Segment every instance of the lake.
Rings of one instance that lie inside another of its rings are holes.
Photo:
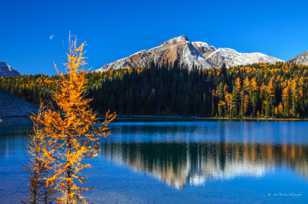
[[[92,186],[96,189],[86,193],[91,202],[98,203],[121,204],[160,204],[227,203],[308,203],[308,122],[255,122],[225,121],[211,121],[207,122],[118,122],[111,125],[112,133],[109,138],[102,140],[100,155],[92,161],[93,168],[84,171],[88,178],[88,186]],[[28,179],[27,166],[28,162],[27,147],[28,138],[25,134],[1,135],[0,140],[0,203],[18,203],[26,199],[28,188]]]

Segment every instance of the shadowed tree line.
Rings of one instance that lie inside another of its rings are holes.
[[[259,117],[303,118],[308,116],[308,95],[305,91],[308,87],[307,79],[308,73],[308,67],[288,63],[266,64],[257,64],[230,68],[214,69],[199,69],[195,67],[186,67],[177,63],[158,66],[153,63],[149,63],[146,69],[130,69],[110,70],[99,73],[88,73],[86,76],[88,80],[87,96],[93,98],[92,107],[100,113],[106,113],[106,107],[120,114],[179,114],[198,115],[212,117],[226,117],[230,118]],[[56,89],[58,77],[50,77],[41,75],[0,78],[0,89],[8,91],[35,103],[39,103],[40,99],[48,97],[51,90]]]

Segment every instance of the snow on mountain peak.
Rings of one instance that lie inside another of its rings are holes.
[[[205,42],[191,42],[187,37],[182,35],[168,40],[156,47],[147,50],[143,50],[134,54],[106,65],[96,71],[102,71],[108,69],[119,69],[124,67],[135,68],[145,68],[149,62],[153,62],[157,64],[172,63],[177,62],[190,68],[194,66],[205,69],[212,68],[220,68],[224,66],[228,67],[260,63],[275,63],[281,61],[280,59],[258,52],[246,53],[242,53],[230,48],[217,48]]]
[[[178,36],[170,39],[164,42],[166,43],[163,44],[172,44],[181,43],[185,43],[189,41],[188,37],[187,37],[183,35],[179,36]]]
[[[294,58],[290,60],[291,63],[300,64],[300,65],[304,65],[308,66],[308,51],[306,51],[298,55]]]
[[[13,66],[11,66],[5,62],[1,62],[0,60],[0,77],[3,76],[16,76],[20,74],[15,70],[11,67]]]

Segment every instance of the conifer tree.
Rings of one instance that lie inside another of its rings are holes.
[[[90,167],[90,164],[85,163],[83,159],[93,157],[97,155],[99,148],[100,136],[106,137],[109,133],[108,125],[115,119],[115,113],[106,112],[105,119],[102,124],[98,120],[97,114],[91,110],[90,106],[91,100],[86,97],[87,80],[85,76],[85,72],[80,71],[80,67],[84,64],[84,44],[77,46],[75,41],[70,41],[69,51],[67,55],[67,74],[61,74],[58,82],[58,86],[52,96],[52,102],[47,106],[40,110],[38,114],[33,117],[34,126],[38,127],[35,133],[35,138],[42,136],[42,146],[44,147],[42,151],[44,162],[48,163],[49,172],[45,182],[46,187],[52,187],[58,192],[57,197],[57,203],[66,204],[74,204],[87,201],[81,193],[88,189],[84,186],[85,178],[82,174],[82,170]]]
[[[30,138],[31,138],[29,146],[29,150],[31,158],[31,166],[30,189],[30,197],[29,202],[32,204],[42,203],[46,204],[50,203],[52,190],[52,186],[46,187],[45,182],[46,184],[46,179],[49,175],[49,170],[52,168],[51,165],[54,160],[50,156],[48,152],[47,145],[48,140],[45,136],[41,130],[42,126],[36,122],[40,120],[44,113],[44,106],[45,105],[41,104],[39,112],[35,115],[31,117],[34,123],[33,129],[33,133]]]

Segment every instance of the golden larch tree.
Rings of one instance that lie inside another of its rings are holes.
[[[54,160],[49,156],[47,148],[48,147],[47,142],[45,135],[41,130],[40,124],[36,122],[44,115],[44,109],[45,105],[41,104],[39,112],[35,115],[31,117],[34,122],[33,133],[30,138],[29,149],[30,154],[31,158],[31,165],[30,188],[30,195],[29,202],[32,204],[43,203],[47,204],[50,203],[50,195],[52,192],[52,186],[47,187],[45,186],[46,180],[48,176],[49,170],[52,169],[51,165]]]
[[[87,200],[82,196],[82,192],[88,189],[84,187],[85,177],[81,174],[83,169],[90,167],[90,164],[85,163],[83,159],[93,157],[97,155],[99,148],[99,138],[108,136],[109,132],[108,124],[115,119],[116,115],[114,113],[106,112],[105,119],[102,123],[98,121],[98,115],[90,108],[91,99],[86,98],[87,80],[85,72],[80,71],[80,67],[85,64],[84,57],[84,44],[77,46],[75,41],[70,41],[70,45],[68,53],[66,66],[67,70],[67,74],[60,74],[60,79],[56,89],[52,96],[52,100],[45,106],[43,111],[39,111],[39,115],[33,117],[34,126],[39,127],[39,134],[36,136],[42,135],[45,146],[43,152],[43,158],[50,167],[50,172],[45,180],[46,187],[53,186],[55,190],[59,192],[57,198],[57,203],[70,204],[83,203]]]

